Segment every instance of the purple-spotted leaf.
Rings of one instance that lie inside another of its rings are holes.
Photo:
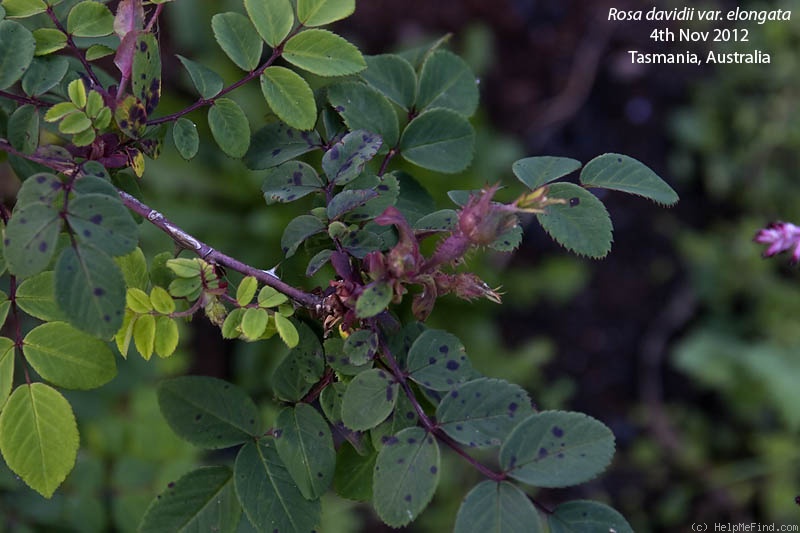
[[[376,191],[368,189],[361,189],[357,190],[345,190],[339,193],[330,200],[327,207],[327,215],[329,220],[334,220],[351,211],[366,204],[369,200],[379,196]]]
[[[299,342],[278,365],[272,377],[272,384],[275,394],[281,399],[295,402],[300,400],[322,376],[325,368],[323,351],[322,346],[313,330],[302,322],[298,322],[296,328],[299,335]]]
[[[393,294],[392,288],[389,283],[382,281],[375,281],[366,286],[356,302],[356,313],[359,318],[368,318],[376,315],[384,311],[391,301]]]
[[[377,458],[373,480],[373,502],[375,509],[382,520],[391,527],[405,526],[416,518],[425,508],[433,497],[439,481],[440,453],[436,439],[421,428],[414,427],[405,429],[386,441]]]
[[[147,117],[147,113],[144,105],[138,98],[133,95],[128,95],[118,102],[114,114],[114,118],[116,123],[124,134],[131,138],[138,139],[144,132]]]
[[[429,214],[422,217],[414,223],[414,229],[418,231],[448,231],[454,228],[458,221],[458,216],[455,210],[447,209],[443,209]]]
[[[115,377],[117,373],[115,358],[107,343],[80,331],[63,322],[49,322],[33,328],[24,338],[22,348],[26,360],[42,378],[57,386],[69,389],[79,389],[86,390],[100,387]]]
[[[321,140],[319,134],[315,131],[301,131],[290,127],[280,122],[275,122],[260,129],[252,137],[249,149],[243,160],[246,166],[254,171],[273,167],[290,160],[298,156],[320,147]]]
[[[122,324],[126,296],[125,281],[120,269],[109,255],[93,247],[79,244],[75,247],[68,247],[62,253],[55,266],[55,295],[58,306],[64,311],[72,325],[81,330],[104,339],[110,339],[119,329]]]
[[[601,422],[582,413],[555,411],[544,411],[532,415],[519,424],[507,438],[500,451],[500,464],[510,477],[537,487],[566,487],[576,485],[592,479],[607,467],[613,455],[615,446],[613,433]]]
[[[504,440],[514,427],[533,412],[530,399],[525,391],[517,385],[498,379],[480,378],[465,383],[446,394],[437,408],[436,417],[442,429],[456,441],[470,447],[489,447],[501,445]]]
[[[11,273],[21,278],[25,278],[41,272],[50,263],[56,248],[56,244],[63,222],[57,209],[52,205],[36,202],[24,206],[14,212],[5,230],[4,253],[6,262]]]
[[[415,340],[409,351],[407,363],[409,376],[412,380],[429,389],[440,391],[450,390],[459,384],[478,377],[478,373],[473,369],[462,344],[458,338],[444,330],[426,330]]]
[[[379,451],[384,445],[389,440],[400,431],[406,428],[418,426],[418,415],[407,395],[400,393],[396,406],[394,410],[389,417],[376,427],[370,430],[370,436],[373,447]]]
[[[306,499],[313,500],[322,496],[329,488],[333,480],[336,458],[332,436],[328,424],[315,408],[306,403],[299,403],[295,406],[285,408],[278,414],[273,432],[275,439],[275,447],[292,478]]]
[[[157,388],[159,406],[163,415],[170,426],[179,436],[197,446],[208,449],[227,448],[244,442],[259,433],[259,412],[251,398],[237,386],[216,378],[201,376],[184,376],[162,381]]]
[[[386,419],[394,409],[399,389],[399,385],[388,372],[381,369],[371,369],[358,374],[348,386],[342,401],[342,418],[344,425],[353,430],[361,431],[373,428]]]
[[[288,161],[267,171],[261,190],[268,205],[278,202],[283,203],[296,200],[314,192],[321,191],[323,185],[315,169],[306,163],[298,161]]]
[[[364,84],[350,81],[341,83],[331,86],[328,90],[328,99],[332,106],[341,116],[351,130],[364,130],[379,135],[387,148],[393,147],[397,142],[400,130],[397,116],[391,103],[381,94],[376,90]]]
[[[619,512],[599,502],[583,500],[576,500],[563,503],[557,507],[553,513],[547,515],[550,533],[606,533],[612,531],[619,533],[633,533],[633,529]]]
[[[248,442],[240,450],[235,460],[234,474],[236,493],[248,519],[257,531],[289,533],[309,533],[317,529],[320,520],[321,510],[320,499],[308,500],[304,498],[275,449],[275,447],[262,440]]]
[[[378,341],[377,334],[371,330],[366,329],[353,332],[344,343],[343,350],[350,363],[356,366],[363,365],[370,361],[377,351],[378,347]]]
[[[318,218],[311,215],[302,215],[291,220],[285,229],[281,241],[281,246],[284,253],[287,258],[292,256],[303,242],[311,236],[325,231],[325,225]]]
[[[513,484],[506,482],[497,482],[486,480],[475,486],[467,495],[459,508],[453,533],[517,533],[523,531],[530,533],[538,533],[544,531],[539,514],[528,496]],[[603,533],[608,533],[607,528]]]
[[[167,488],[150,503],[138,528],[139,533],[183,532],[194,531],[212,531],[222,533],[231,533],[236,531],[240,521],[242,512],[234,490],[233,472],[227,466],[212,466],[199,468],[183,476],[175,482],[168,484]]]
[[[564,203],[547,205],[545,213],[536,215],[539,223],[554,240],[566,248],[580,255],[585,255],[592,258],[602,258],[610,251],[612,240],[612,221],[603,203],[589,191],[572,183],[554,183],[548,186],[548,195],[551,199],[562,200]]]
[[[66,220],[78,241],[98,248],[113,256],[120,256],[133,251],[138,243],[138,228],[129,211],[125,207],[118,196],[112,196],[96,194],[83,194],[71,200],[68,205]],[[83,178],[96,180],[97,178]]]

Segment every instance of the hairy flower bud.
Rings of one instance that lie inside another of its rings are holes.
[[[800,227],[790,223],[780,221],[772,223],[766,228],[760,230],[753,239],[756,243],[769,244],[768,248],[763,252],[764,257],[770,257],[793,248],[791,261],[794,265],[800,261]]]
[[[495,185],[481,191],[479,196],[473,195],[459,213],[459,228],[462,234],[467,237],[472,245],[479,246],[489,245],[496,241],[498,237],[518,223],[516,216],[511,209],[501,203],[491,202],[499,186]]]

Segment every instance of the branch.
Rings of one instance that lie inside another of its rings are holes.
[[[53,104],[48,103],[32,97],[24,96],[19,95],[5,91],[0,90],[0,97],[6,98],[17,102],[23,104],[30,104],[37,107],[48,107]]]
[[[94,86],[103,87],[95,74],[90,64],[86,59],[85,54],[78,48],[73,39],[72,36],[58,19],[54,11],[52,6],[48,5],[46,12],[49,17],[56,27],[59,30],[66,35],[67,44],[77,57],[86,71]]]
[[[252,276],[267,285],[286,295],[299,304],[311,310],[316,310],[322,303],[322,298],[316,295],[302,291],[284,282],[268,271],[255,268],[220,252],[189,234],[170,221],[161,213],[151,208],[131,195],[123,191],[118,191],[124,205],[169,235],[178,245],[193,252],[203,259],[226,267],[248,276]]]

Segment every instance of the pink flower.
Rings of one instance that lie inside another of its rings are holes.
[[[800,227],[788,222],[774,222],[765,228],[760,230],[754,238],[754,242],[770,245],[763,253],[764,257],[769,257],[793,248],[791,262],[794,264],[800,261]]]

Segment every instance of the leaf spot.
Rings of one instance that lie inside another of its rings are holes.
[[[564,435],[564,430],[558,426],[554,426],[552,429],[552,433],[555,437],[560,438]]]
[[[454,371],[458,369],[460,365],[457,361],[453,360],[449,360],[446,364],[446,368],[451,371]]]

